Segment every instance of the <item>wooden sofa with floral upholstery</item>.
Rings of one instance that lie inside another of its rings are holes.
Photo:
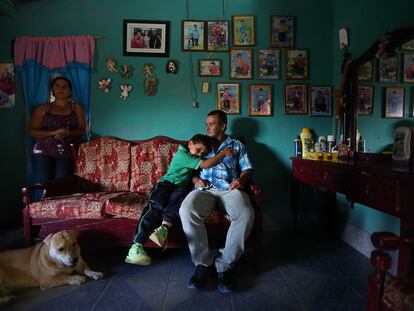
[[[25,207],[23,211],[25,241],[27,245],[40,241],[49,234],[65,229],[72,229],[80,231],[80,243],[94,243],[94,245],[110,245],[129,246],[140,215],[147,204],[148,194],[153,186],[167,170],[170,162],[179,145],[187,143],[163,136],[158,136],[150,139],[129,141],[111,137],[102,137],[80,144],[77,150],[73,152],[75,161],[75,175],[22,189]],[[225,236],[229,223],[223,212],[215,210],[206,221],[211,247],[218,247],[224,244]],[[262,217],[257,204],[260,200],[261,192],[258,187],[251,185],[249,190],[256,209],[255,226],[247,242],[256,251],[260,251],[261,245]],[[186,242],[181,225],[176,225],[169,236],[168,247],[181,247],[186,246]],[[43,196],[40,202],[30,202],[31,194],[35,189],[43,191]],[[156,246],[149,241],[147,247]]]

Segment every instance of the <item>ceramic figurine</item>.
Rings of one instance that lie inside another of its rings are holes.
[[[130,65],[125,64],[120,66],[120,73],[122,78],[124,79],[128,79],[132,77],[133,69],[134,68]]]
[[[120,85],[121,91],[120,98],[123,98],[121,99],[126,100],[128,98],[129,94],[129,93],[132,89],[132,86],[128,84],[122,84]]]
[[[158,79],[156,78],[155,77],[152,71],[153,71],[154,67],[152,64],[146,63],[148,64],[144,64],[144,66],[143,71],[146,76],[145,85],[145,95],[150,96],[151,96],[155,95],[157,91]]]
[[[166,71],[169,75],[171,73],[176,74],[178,71],[178,65],[176,60],[171,59],[167,62],[166,67]]]
[[[109,93],[111,85],[110,86],[111,82],[111,79],[109,78],[101,78],[99,81],[99,88],[105,93]]]
[[[106,66],[107,70],[113,73],[116,73],[118,71],[116,67],[117,67],[117,62],[116,60],[111,58],[107,58],[106,61]]]

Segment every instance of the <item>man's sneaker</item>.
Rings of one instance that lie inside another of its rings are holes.
[[[129,250],[127,257],[125,258],[125,262],[132,264],[141,265],[149,265],[151,262],[151,258],[149,257],[141,244],[133,244]]]
[[[195,271],[193,275],[190,279],[188,284],[188,288],[196,289],[200,289],[204,287],[206,284],[208,275],[209,267],[208,267],[201,265],[197,265]]]
[[[235,286],[235,281],[232,275],[230,270],[223,272],[218,272],[218,289],[222,294],[230,293],[232,292]]]
[[[163,247],[168,237],[168,228],[164,225],[159,226],[161,227],[156,228],[152,234],[150,235],[149,239],[159,246],[159,247]]]

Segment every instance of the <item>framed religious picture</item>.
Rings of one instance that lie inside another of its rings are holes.
[[[307,96],[308,84],[285,84],[284,105],[284,113],[287,115],[294,115],[307,114]]]
[[[257,72],[256,70],[257,75],[257,79],[271,79],[280,80],[280,49],[271,49],[259,48],[258,51]]]
[[[271,47],[275,47],[290,48],[294,47],[294,41],[295,21],[295,17],[291,16],[271,16],[271,32],[270,30],[271,37],[270,41],[271,43]]]
[[[374,63],[373,65],[373,60],[370,60],[359,66],[358,71],[358,81],[372,81],[373,79],[373,69]]]
[[[404,53],[403,56],[403,82],[406,83],[414,83],[414,53]]]
[[[206,21],[207,27],[207,51],[216,52],[227,52],[229,48],[229,21],[224,20],[216,21]]]
[[[226,83],[216,82],[216,109],[224,111],[227,114],[240,114],[240,83]]]
[[[255,17],[251,15],[244,16],[232,16],[233,36],[233,46],[253,46],[256,44],[255,31]]]
[[[410,117],[414,117],[414,87],[411,87],[410,90],[411,95],[410,100],[410,111],[409,115]]]
[[[252,69],[253,63],[253,49],[243,49],[230,49],[230,79],[252,79],[253,77]]]
[[[13,63],[0,63],[0,108],[11,108],[15,106],[15,92],[16,88],[15,83],[14,67]]]
[[[222,61],[218,59],[200,59],[199,62],[199,76],[203,76],[207,77],[210,76],[212,77],[217,76],[221,76],[222,74]]]
[[[170,21],[127,20],[124,20],[123,43],[123,52],[124,56],[167,57],[169,56],[169,33]]]
[[[404,87],[384,87],[383,106],[383,118],[404,118],[405,96],[405,91]]]
[[[414,39],[411,40],[406,42],[402,44],[401,49],[403,50],[410,51],[414,51]]]
[[[272,85],[268,84],[253,84],[249,86],[249,101],[248,108],[249,116],[272,116],[273,105],[272,102]]]
[[[205,51],[205,25],[204,21],[186,20],[182,20],[182,51]]]
[[[332,86],[320,86],[312,85],[310,87],[309,108],[310,112],[310,116],[332,116]]]
[[[360,116],[372,116],[374,112],[374,87],[369,85],[358,85],[357,88],[357,114]]]
[[[308,50],[306,49],[286,49],[285,65],[286,73],[286,80],[309,80],[309,71]]]
[[[379,59],[378,64],[378,81],[381,82],[393,83],[397,83],[398,71],[398,57],[396,56],[392,56],[390,57],[383,57]]]

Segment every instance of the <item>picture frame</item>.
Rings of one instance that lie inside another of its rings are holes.
[[[264,79],[280,80],[280,67],[281,69],[280,62],[281,57],[280,54],[281,50],[273,48],[265,49],[267,48],[258,48],[257,63],[257,68],[256,73],[257,79],[266,80]]]
[[[233,46],[253,46],[256,44],[255,27],[256,27],[255,22],[255,16],[251,15],[238,15],[236,16],[232,16],[233,42]]]
[[[374,112],[374,86],[370,85],[358,85],[357,88],[357,106],[356,108],[358,117],[359,116],[373,116]]]
[[[253,79],[253,49],[241,48],[235,49],[231,48],[230,51],[230,79]]]
[[[284,113],[287,115],[300,115],[307,114],[307,102],[308,84],[289,84],[285,84],[284,103]]]
[[[222,76],[222,60],[218,59],[199,59],[199,76],[204,77],[213,77]]]
[[[286,51],[285,61],[286,79],[289,80],[309,80],[309,64],[308,49],[295,49],[287,48]]]
[[[309,106],[309,110],[310,116],[332,116],[332,86],[324,85],[312,85],[310,87]]]
[[[16,82],[14,70],[14,63],[0,63],[0,108],[14,108],[15,104]]]
[[[227,52],[229,49],[229,21],[225,20],[216,20],[212,21],[206,21],[207,29],[207,51],[216,52]]]
[[[169,57],[170,43],[170,21],[142,20],[128,20],[123,20],[123,55],[126,56],[160,57]]]
[[[240,114],[240,83],[235,83],[229,82],[227,83],[223,82],[216,82],[216,109],[221,110],[227,114]]]
[[[368,82],[369,81],[373,81],[374,64],[373,60],[371,60],[364,63],[359,67],[358,68],[358,75],[357,77],[358,81],[364,81]]]
[[[270,25],[271,25],[270,36],[271,34],[270,42],[271,42],[270,46],[277,48],[294,48],[295,24],[295,16],[271,16]]]
[[[388,87],[384,87],[383,94],[383,118],[404,118],[405,98],[405,87],[390,86]]]
[[[402,44],[401,49],[401,50],[410,51],[414,51],[414,39],[410,40]]]
[[[205,22],[197,20],[182,20],[182,51],[205,51]]]
[[[397,83],[398,81],[398,58],[395,54],[395,56],[387,57],[380,58],[378,61],[378,82],[393,83]]]
[[[403,83],[414,83],[414,53],[403,53]]]
[[[272,84],[250,84],[249,87],[248,110],[249,116],[272,116],[273,110],[273,103]]]
[[[412,117],[414,117],[414,87],[411,87],[410,90],[410,109],[409,107],[410,111],[409,116]]]

